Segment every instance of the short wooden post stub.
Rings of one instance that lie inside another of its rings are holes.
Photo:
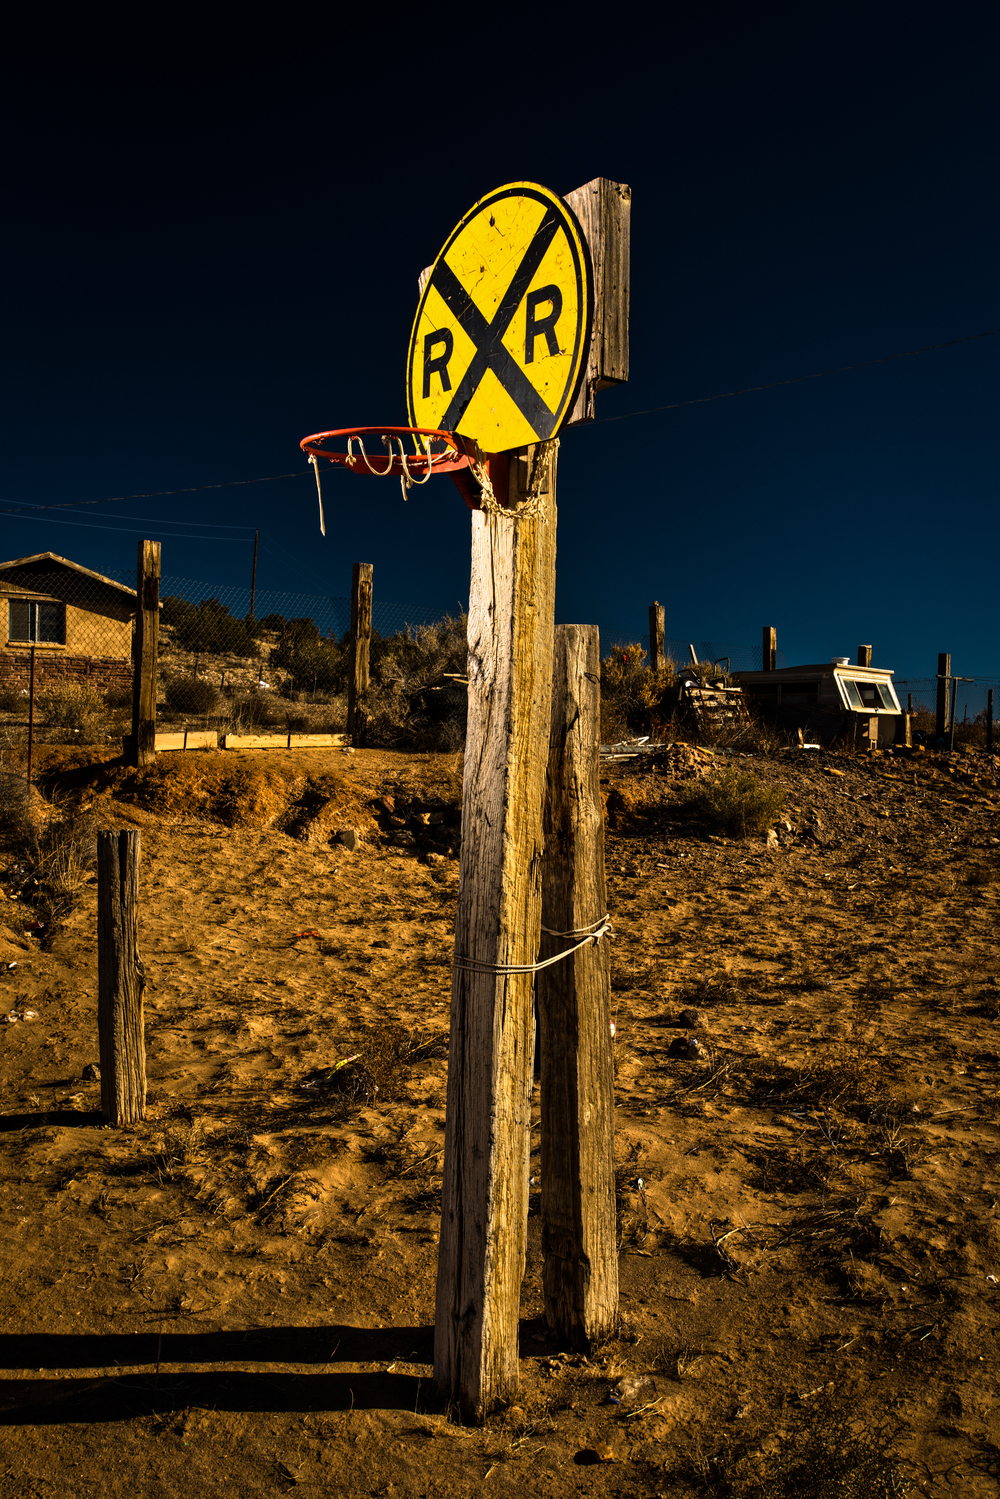
[[[664,641],[665,633],[665,613],[664,606],[655,601],[649,607],[649,645],[650,667],[654,674],[658,674],[664,669],[665,663]]]
[[[772,672],[776,670],[777,655],[776,634],[776,627],[763,627],[762,634],[762,670]]]
[[[619,1305],[615,1202],[613,1068],[608,947],[604,939],[579,948],[568,957],[539,971],[536,982],[541,1054],[541,1145],[543,1285],[546,1320],[563,1345],[586,1351],[613,1328]],[[598,630],[595,626],[566,625],[556,628],[545,820],[541,957],[553,956],[581,940],[572,934],[593,931],[607,914],[603,817],[599,782],[600,667]]]
[[[118,1126],[131,1125],[145,1118],[146,1080],[143,1006],[144,974],[137,943],[140,833],[136,831],[110,831],[97,834],[98,914],[98,1020],[102,1112],[109,1123]]]
[[[949,692],[951,672],[951,653],[939,653],[938,660],[935,734],[937,738],[942,738],[950,725],[949,700]]]

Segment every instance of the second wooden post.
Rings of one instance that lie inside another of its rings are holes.
[[[533,975],[541,924],[542,815],[551,705],[556,525],[556,442],[510,453],[508,506],[530,501],[521,516],[474,511],[468,637],[469,708],[463,795],[461,864],[455,936],[441,1232],[437,1280],[434,1369],[438,1389],[471,1416],[483,1414],[511,1395],[519,1384],[518,1317],[526,1249],[528,1153],[533,1047]],[[540,513],[532,514],[531,496],[541,496]]]
[[[143,1002],[144,972],[138,949],[138,882],[140,835],[138,831],[110,831],[97,834],[98,914],[98,1021],[102,1108],[105,1119],[115,1126],[131,1125],[145,1118],[146,1088]]]
[[[347,704],[347,729],[355,746],[363,746],[366,738],[373,589],[373,565],[368,563],[354,563],[352,573],[350,650]]]
[[[618,1309],[618,1274],[615,1207],[613,1067],[607,942],[593,941],[537,974],[541,1059],[541,1142],[543,1281],[546,1318],[551,1329],[567,1346],[588,1351],[595,1340],[611,1332]],[[541,957],[559,954],[599,928],[607,915],[603,818],[599,782],[600,667],[598,630],[595,626],[565,625],[555,631],[552,714],[546,794]]]
[[[161,543],[143,539],[138,544],[137,573],[137,601],[133,642],[133,707],[130,761],[135,767],[141,767],[155,760],[159,608],[159,590],[161,571]]]

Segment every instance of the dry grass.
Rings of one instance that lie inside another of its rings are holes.
[[[68,742],[87,744],[103,743],[126,732],[130,725],[130,714],[124,706],[112,707],[107,700],[85,684],[72,682],[61,682],[52,685],[36,693],[36,711],[47,726],[61,731]]]
[[[860,1408],[847,1392],[825,1390],[801,1410],[782,1410],[771,1430],[758,1429],[737,1438],[730,1438],[715,1455],[696,1464],[696,1472],[704,1493],[712,1499],[826,1499],[902,1499],[915,1491],[893,1450],[899,1433],[883,1418]]]
[[[784,794],[778,789],[765,786],[753,772],[732,767],[726,767],[705,780],[682,785],[678,789],[678,801],[692,820],[708,832],[740,839],[763,834],[774,824],[784,807]]]

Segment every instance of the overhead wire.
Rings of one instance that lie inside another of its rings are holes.
[[[806,374],[683,400],[600,418],[587,425],[594,426],[726,399],[744,394],[755,393],[853,371],[975,341],[1000,334],[999,327],[923,346]],[[130,500],[199,493],[215,489],[246,486],[306,477],[311,473],[308,467],[302,470],[247,479],[225,481],[87,500],[55,502],[41,505],[28,503],[0,508],[0,515],[36,515],[39,510],[60,510],[123,502]],[[177,525],[186,524],[205,529],[216,528],[210,523],[160,521],[151,524]],[[251,530],[250,526],[216,522],[217,528]],[[175,534],[175,539],[227,540],[236,538],[202,538]],[[88,527],[98,529],[121,530],[134,534],[132,528]],[[88,523],[66,521],[57,523],[84,526]],[[124,517],[139,520],[143,517]]]
[[[848,372],[953,346],[1000,334],[1000,328],[995,328],[937,343],[803,375],[732,390],[698,398],[693,398],[598,419],[589,425],[597,425],[699,404],[705,404],[743,394],[764,391],[783,386],[810,381],[840,373]]]

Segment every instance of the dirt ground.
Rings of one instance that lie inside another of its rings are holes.
[[[0,1494],[6,1499],[53,1496],[462,1495],[995,1495],[1000,1467],[1000,1213],[997,761],[976,757],[853,758],[810,752],[737,762],[785,793],[785,812],[769,842],[708,837],[678,802],[677,789],[713,759],[680,749],[662,763],[619,761],[605,767],[616,1050],[618,1196],[622,1314],[619,1335],[586,1358],[562,1354],[541,1320],[537,1160],[522,1307],[522,1387],[513,1406],[479,1427],[464,1426],[438,1403],[430,1383],[461,765],[458,757],[356,752],[164,755],[146,775],[50,750],[40,783],[60,814],[140,830],[150,1117],[129,1132],[101,1126],[98,1083],[82,1077],[96,1059],[96,882],[90,870],[40,933],[31,871],[11,853],[0,882],[0,1038]],[[366,1048],[380,1054],[379,1093],[346,1085],[335,1064]],[[353,852],[336,839],[349,826],[360,836]],[[891,1452],[910,1488],[890,1476]]]

